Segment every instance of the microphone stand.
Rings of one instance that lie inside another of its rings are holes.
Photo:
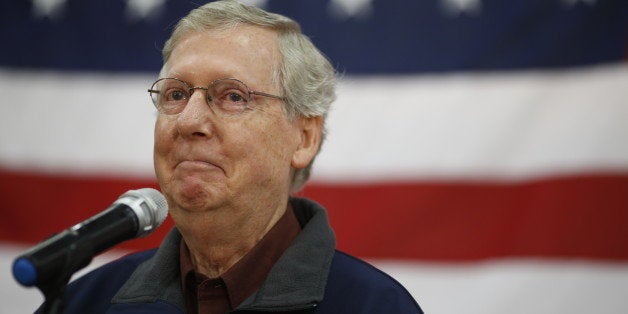
[[[64,307],[63,300],[67,285],[75,272],[89,264],[91,261],[93,253],[90,245],[86,245],[87,241],[78,241],[75,245],[71,245],[64,255],[62,270],[41,284],[37,284],[37,286],[44,296],[45,300],[41,308],[43,314],[58,314],[63,313]]]
[[[37,286],[41,291],[44,294],[45,300],[42,306],[42,313],[47,314],[56,314],[63,313],[63,298],[65,293],[66,287],[69,281],[71,274],[68,276],[67,272],[63,272],[57,279],[52,281],[51,283],[39,285]]]

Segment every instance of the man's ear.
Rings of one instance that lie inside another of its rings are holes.
[[[299,145],[293,155],[291,165],[295,168],[300,169],[306,167],[316,155],[321,144],[323,128],[323,119],[320,115],[316,117],[299,117],[298,126],[300,130],[301,137]]]

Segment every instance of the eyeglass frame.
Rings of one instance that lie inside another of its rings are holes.
[[[152,97],[152,93],[161,94],[159,90],[152,89],[158,82],[164,80],[169,79],[173,79],[180,82],[184,84],[188,87],[188,91],[189,95],[186,103],[186,107],[189,99],[193,94],[194,90],[202,90],[206,93],[204,99],[209,102],[208,92],[210,87],[216,83],[222,81],[228,80],[232,80],[237,82],[243,85],[247,90],[249,97],[247,101],[251,101],[253,99],[252,95],[257,95],[272,98],[278,99],[285,102],[288,100],[284,97],[278,96],[263,92],[257,91],[251,89],[242,81],[238,79],[234,78],[221,78],[213,81],[208,84],[207,87],[198,86],[194,86],[185,81],[178,78],[172,77],[163,77],[165,78],[160,78],[155,81],[148,90],[151,101],[156,108],[159,112],[168,115],[176,115],[180,113],[170,114],[162,112],[159,108],[157,104]]]

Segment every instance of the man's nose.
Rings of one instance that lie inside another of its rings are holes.
[[[177,118],[177,128],[182,136],[187,137],[211,137],[213,122],[212,120],[214,115],[206,98],[206,89],[201,87],[190,88],[190,96],[186,105],[182,112],[180,112]]]

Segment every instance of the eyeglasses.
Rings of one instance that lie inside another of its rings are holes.
[[[251,103],[254,94],[256,95],[273,98],[285,101],[285,98],[249,89],[242,81],[236,79],[230,78],[219,79],[209,84],[209,87],[195,87],[177,78],[161,78],[156,81],[148,91],[151,97],[153,104],[160,113],[168,115],[176,115],[183,111],[195,89],[205,90],[205,97],[210,107],[216,114],[232,116],[240,114],[248,110],[254,109]]]

